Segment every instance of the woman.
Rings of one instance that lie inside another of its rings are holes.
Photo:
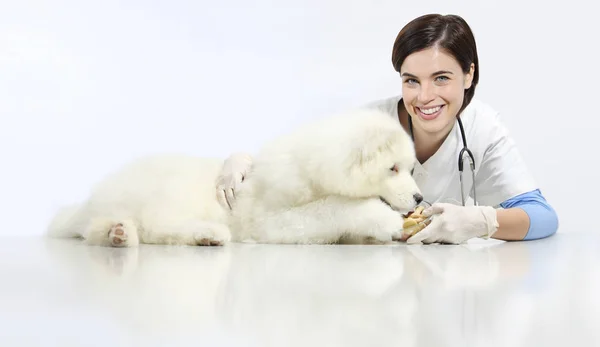
[[[384,110],[398,119],[400,123],[413,137],[418,161],[413,174],[426,200],[436,202],[423,213],[435,216],[429,226],[407,240],[408,243],[460,243],[475,237],[491,237],[502,240],[531,240],[553,235],[558,227],[557,215],[538,189],[513,141],[500,121],[497,112],[487,105],[473,98],[479,77],[478,56],[474,37],[467,23],[460,16],[431,14],[414,19],[399,32],[393,47],[392,62],[402,81],[402,95],[378,101],[367,106]],[[251,157],[245,154],[234,154],[226,160],[217,187],[218,194],[223,205],[232,208],[235,193],[252,163]],[[465,194],[476,200],[477,206],[464,205],[457,163],[465,142],[473,155],[475,168],[475,180],[474,185],[467,154],[465,153],[463,181]],[[460,128],[464,128],[464,142]]]

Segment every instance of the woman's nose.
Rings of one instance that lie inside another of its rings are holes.
[[[426,104],[432,101],[435,97],[433,87],[428,85],[425,83],[421,86],[420,91],[418,97],[419,98],[419,102],[423,104]]]

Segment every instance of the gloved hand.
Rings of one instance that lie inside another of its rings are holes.
[[[252,158],[249,154],[243,153],[236,153],[233,154],[225,160],[221,171],[216,182],[216,189],[217,199],[220,205],[225,208],[231,210],[235,202],[235,195],[239,190],[246,175],[252,167]]]
[[[430,224],[418,233],[406,240],[407,244],[422,243],[428,244],[437,242],[441,243],[460,244],[472,238],[479,237],[490,238],[498,229],[499,225],[497,221],[496,211],[493,207],[487,206],[464,206],[445,203],[435,203],[421,213],[427,217],[434,215]]]

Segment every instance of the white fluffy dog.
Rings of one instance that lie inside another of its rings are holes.
[[[229,241],[269,243],[383,243],[402,238],[403,213],[413,209],[422,198],[419,190],[411,176],[411,170],[416,160],[413,144],[396,119],[376,110],[357,110],[313,122],[267,144],[254,159],[252,170],[246,177],[242,189],[237,195],[233,211],[224,210],[217,201],[215,183],[222,165],[222,160],[175,155],[152,156],[135,161],[105,179],[96,186],[85,203],[62,208],[50,224],[48,234],[53,237],[81,237],[90,245],[129,247],[140,244],[222,245]]]

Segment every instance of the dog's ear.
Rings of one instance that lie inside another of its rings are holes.
[[[378,166],[385,163],[378,163],[381,157],[393,152],[393,147],[401,144],[403,136],[399,136],[400,132],[404,131],[401,125],[396,119],[385,112],[377,110],[359,110],[344,119],[345,138],[338,145],[344,147],[344,152],[350,154],[350,159],[347,163],[351,165],[352,170],[359,170],[363,172],[375,170],[382,170]]]
[[[392,132],[380,132],[369,134],[364,134],[362,139],[356,142],[356,146],[353,150],[354,156],[354,165],[362,171],[368,169],[373,170],[378,170],[379,163],[376,163],[385,153],[391,151],[393,146],[395,145],[394,137]]]

